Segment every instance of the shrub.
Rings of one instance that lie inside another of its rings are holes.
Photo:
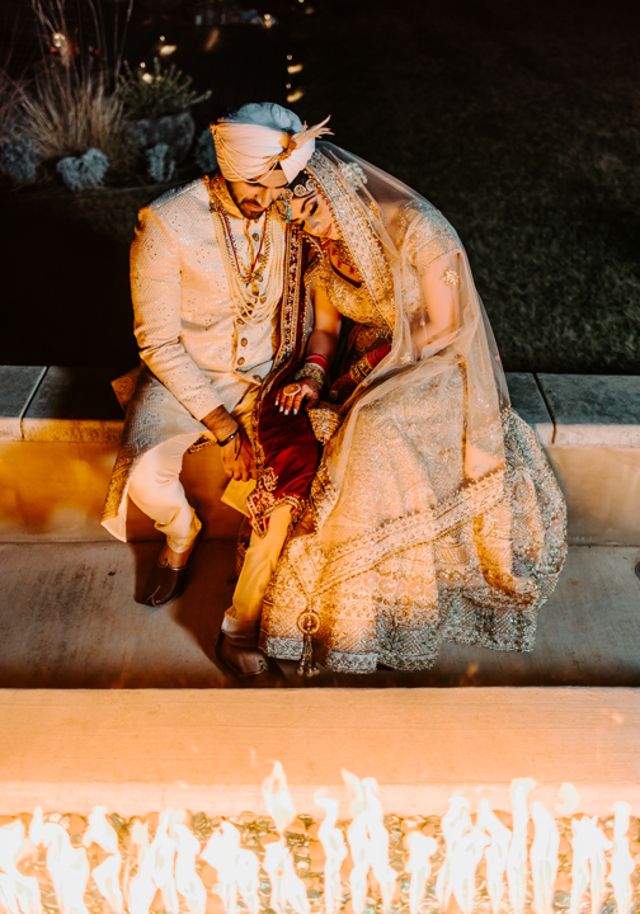
[[[66,157],[58,162],[56,168],[64,183],[70,190],[77,191],[102,187],[109,165],[109,161],[106,155],[98,149],[92,148],[79,157]]]
[[[124,114],[122,102],[115,94],[115,86],[121,67],[122,53],[133,0],[129,0],[122,15],[117,5],[113,12],[113,21],[109,24],[101,0],[82,0],[82,4],[70,0],[29,0],[39,39],[40,60],[36,65],[34,78],[22,91],[19,107],[22,120],[21,132],[30,138],[40,160],[58,159],[81,154],[90,149],[101,149],[115,169],[125,171],[133,161],[124,134]]]
[[[198,93],[192,87],[192,79],[172,64],[164,71],[159,60],[155,58],[153,62],[153,73],[139,68],[133,70],[126,62],[123,67],[123,72],[117,83],[117,96],[122,101],[126,114],[132,118],[147,118],[179,113],[188,109],[211,96],[211,92]]]
[[[25,94],[25,81],[13,79],[4,69],[0,69],[0,135],[6,141],[15,140],[23,134],[24,115],[22,104]]]
[[[210,130],[206,128],[199,135],[195,145],[194,156],[196,163],[203,173],[207,174],[213,172],[217,166],[217,159],[212,135]]]
[[[175,162],[170,155],[170,147],[164,143],[158,143],[146,151],[148,167],[148,173],[151,178],[158,183],[162,183],[170,181],[173,177],[175,172]]]
[[[0,173],[16,184],[29,184],[34,182],[37,174],[38,160],[32,141],[29,137],[23,136],[14,141],[8,142],[0,146]]]
[[[131,153],[124,135],[124,120],[122,102],[109,91],[103,79],[98,76],[88,77],[80,75],[48,71],[37,78],[33,87],[27,94],[23,102],[26,124],[25,131],[32,141],[37,152],[42,160],[62,158],[96,148],[102,149],[116,169],[125,170],[131,161]]]

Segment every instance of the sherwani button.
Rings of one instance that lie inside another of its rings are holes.
[[[248,344],[248,340],[246,337],[242,337],[240,341],[240,345],[244,347],[245,346]]]
[[[239,359],[238,357],[237,364],[240,366],[244,365],[245,361],[244,357],[240,357]]]

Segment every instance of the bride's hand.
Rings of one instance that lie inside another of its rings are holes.
[[[305,403],[307,408],[315,406],[320,401],[320,391],[318,383],[314,380],[310,378],[305,378],[286,385],[277,394],[275,403],[277,408],[286,415],[290,414],[297,415],[303,403]]]

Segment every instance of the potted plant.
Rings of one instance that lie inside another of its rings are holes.
[[[155,57],[151,70],[143,66],[133,69],[126,63],[117,83],[116,93],[123,105],[126,117],[125,132],[130,147],[140,153],[145,153],[157,146],[166,146],[173,161],[178,162],[183,160],[191,147],[195,132],[195,123],[190,111],[193,106],[209,98],[212,92],[199,93],[192,88],[192,79],[172,64],[163,69],[159,59]]]

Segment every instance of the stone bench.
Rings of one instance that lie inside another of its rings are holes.
[[[0,539],[6,541],[61,540],[98,540],[110,538],[98,521],[122,426],[122,414],[108,383],[113,373],[104,368],[44,366],[0,366]],[[512,373],[507,376],[514,407],[536,431],[558,475],[568,501],[570,538],[574,542],[640,545],[640,377]],[[206,524],[209,538],[234,537],[241,516],[218,501],[226,482],[209,448],[186,457],[183,476],[189,495]],[[129,529],[131,540],[152,539],[156,534],[148,520],[132,506]]]
[[[314,796],[319,787],[343,802],[342,815],[349,816],[341,769],[377,779],[385,813],[443,815],[452,794],[461,792],[475,805],[485,798],[497,809],[511,809],[510,784],[513,777],[532,777],[537,784],[532,796],[555,814],[561,784],[571,781],[578,793],[580,814],[610,816],[614,801],[625,800],[639,816],[640,697],[635,689],[484,688],[448,689],[359,688],[250,690],[210,689],[0,690],[0,708],[6,737],[0,763],[1,814],[12,815],[29,812],[40,804],[47,811],[87,813],[97,804],[127,817],[170,808],[236,816],[248,809],[261,814],[265,807],[260,785],[278,758],[283,764],[296,810],[318,815]]]

